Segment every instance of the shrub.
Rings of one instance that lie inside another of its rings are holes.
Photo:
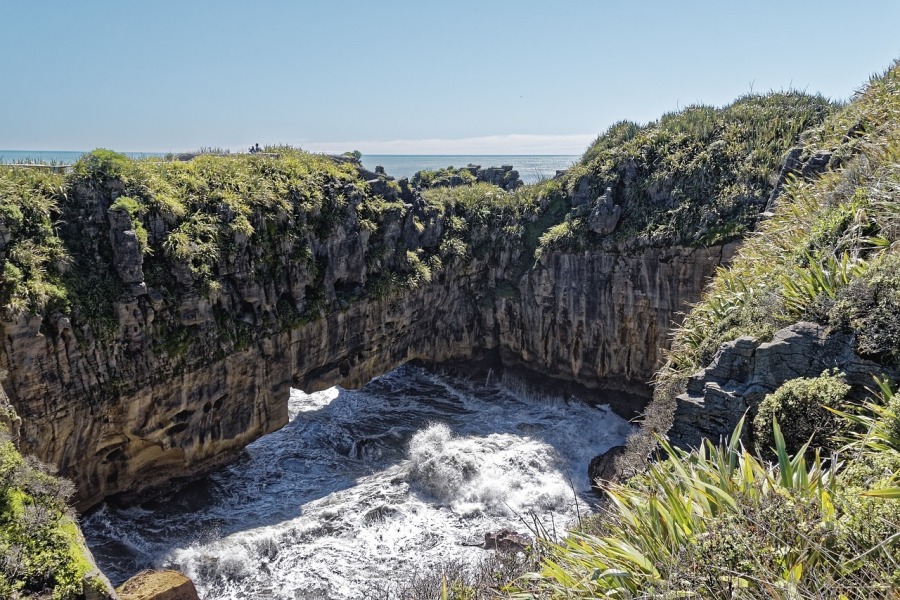
[[[68,512],[66,502],[74,489],[69,481],[56,479],[37,461],[23,459],[5,434],[0,430],[0,596],[5,598],[32,597],[50,597],[61,600],[80,598],[82,591],[82,576],[92,568],[83,551],[77,529]]]
[[[781,425],[788,451],[796,452],[805,444],[809,443],[809,448],[829,448],[834,445],[830,442],[840,429],[840,422],[837,416],[828,409],[839,408],[850,388],[841,379],[840,375],[827,373],[815,378],[796,378],[785,383],[773,393],[766,396],[760,405],[753,426],[758,451],[765,455],[770,455],[775,442],[772,433],[771,423],[774,417]]]
[[[827,319],[831,325],[857,333],[857,350],[861,355],[888,364],[900,365],[900,255],[890,254],[872,264],[862,276],[837,292],[833,303],[828,307]]]
[[[101,180],[120,179],[125,179],[134,172],[134,162],[125,155],[111,150],[100,148],[84,154],[79,159],[73,166],[74,172],[78,175],[83,177]]]

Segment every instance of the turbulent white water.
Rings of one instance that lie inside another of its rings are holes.
[[[362,598],[374,583],[398,582],[452,561],[476,562],[486,551],[476,547],[486,532],[509,528],[528,533],[522,518],[560,527],[577,516],[576,493],[582,510],[591,498],[585,467],[593,456],[623,441],[631,426],[606,408],[545,398],[522,398],[497,385],[482,385],[407,366],[378,378],[357,392],[336,388],[310,395],[294,390],[290,400],[290,424],[250,445],[240,460],[170,497],[123,510],[106,504],[83,520],[83,530],[101,567],[117,583],[143,568],[169,566],[182,570],[194,580],[203,599],[290,598]]]

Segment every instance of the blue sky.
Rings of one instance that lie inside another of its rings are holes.
[[[795,88],[843,99],[900,56],[900,3],[888,0],[846,2],[607,1],[355,1],[194,0],[168,1],[0,1],[0,149],[84,150],[102,146],[122,151],[176,151],[208,147],[243,148],[253,143],[286,143],[317,151],[361,150],[366,153],[581,153],[592,139],[619,119],[646,121],[694,102],[722,105],[746,92]]]

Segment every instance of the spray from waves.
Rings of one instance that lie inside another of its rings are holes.
[[[204,599],[363,598],[376,582],[396,582],[440,567],[449,561],[474,565],[485,552],[476,546],[488,532],[506,528],[526,532],[520,516],[532,514],[543,522],[561,524],[576,518],[575,502],[590,502],[590,488],[585,469],[592,456],[624,441],[632,427],[606,409],[558,399],[534,398],[494,386],[439,375],[405,366],[356,391],[333,389],[308,395],[295,390],[289,404],[292,421],[281,430],[251,444],[241,459],[169,498],[126,509],[106,505],[85,519],[83,526],[91,548],[106,573],[119,582],[142,568],[173,566],[189,574]]]
[[[561,510],[572,501],[573,491],[558,469],[560,460],[554,449],[547,444],[530,438],[508,434],[492,434],[483,438],[461,437],[454,436],[446,424],[435,424],[414,435],[409,445],[410,479],[442,502],[449,504],[454,512],[464,515],[479,514],[506,516],[520,515],[535,511]]]

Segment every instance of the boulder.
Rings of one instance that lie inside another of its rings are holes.
[[[196,589],[192,581],[182,573],[174,570],[146,570],[129,579],[116,590],[121,600],[199,600]]]
[[[616,459],[623,454],[626,447],[621,445],[612,447],[605,452],[593,458],[588,467],[588,475],[591,482],[592,489],[598,494],[602,494],[602,485],[606,482],[614,482],[618,480],[618,475],[616,465]]]
[[[495,532],[491,532],[485,533],[483,549],[494,549],[502,551],[518,552],[523,551],[533,543],[527,536],[506,529]]]

